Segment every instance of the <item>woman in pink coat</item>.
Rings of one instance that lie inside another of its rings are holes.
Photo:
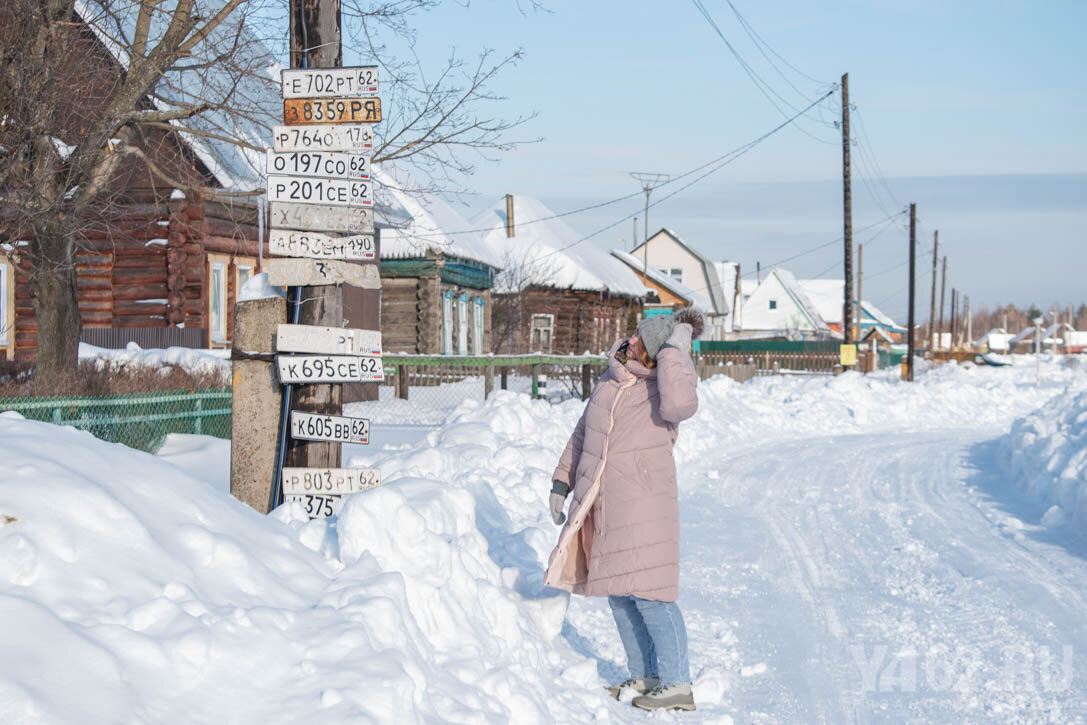
[[[691,341],[701,333],[704,319],[698,311],[688,307],[674,315],[643,319],[633,337],[616,342],[609,354],[608,368],[597,384],[554,473],[550,506],[556,525],[566,521],[548,565],[544,583],[578,594],[608,598],[628,660],[630,679],[607,689],[618,699],[628,687],[641,693],[632,704],[645,709],[694,709],[684,621],[675,601],[678,593],[679,537],[677,486],[673,449],[680,422],[692,416],[697,408],[697,377],[689,352]],[[566,496],[573,492],[568,521],[562,513]]]

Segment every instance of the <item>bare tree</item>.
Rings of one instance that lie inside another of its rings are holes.
[[[275,58],[255,35],[254,28],[287,27],[282,5],[260,0],[20,0],[7,0],[0,11],[0,240],[29,239],[31,295],[38,321],[38,378],[47,386],[50,377],[75,366],[81,326],[76,289],[75,253],[83,233],[119,215],[126,175],[143,175],[152,184],[217,198],[260,195],[260,184],[224,184],[195,158],[191,148],[201,144],[233,147],[240,164],[259,169],[261,149],[267,145],[267,128],[282,111],[275,90]],[[345,32],[383,72],[382,90],[386,120],[380,127],[374,162],[407,165],[423,180],[418,191],[461,191],[474,162],[511,147],[505,134],[529,117],[504,120],[480,111],[502,97],[489,91],[489,83],[520,56],[520,51],[496,58],[486,50],[471,64],[453,56],[433,75],[416,60],[402,61],[381,38],[411,42],[411,18],[435,4],[429,0],[350,0],[344,6]]]
[[[493,291],[492,324],[492,352],[513,354],[530,343],[531,330],[524,326],[529,323],[524,314],[526,296],[535,288],[550,286],[558,276],[558,261],[552,253],[535,250],[506,250],[501,263],[502,270],[496,275]]]
[[[148,172],[155,183],[221,195],[254,194],[260,190],[207,188],[210,180],[179,152],[173,168],[165,168],[156,161],[155,145],[179,149],[174,134],[180,127],[203,138],[253,145],[258,139],[245,140],[235,137],[236,120],[254,108],[239,90],[261,60],[243,30],[246,14],[255,6],[243,0],[227,0],[205,15],[192,0],[177,0],[170,10],[159,0],[10,0],[0,12],[0,46],[4,59],[0,73],[0,147],[0,186],[3,190],[0,231],[6,239],[27,237],[30,262],[30,292],[38,322],[38,382],[44,386],[75,364],[81,325],[76,288],[75,256],[79,235],[93,225],[106,223],[121,199],[126,175]],[[229,121],[214,121],[213,110]]]

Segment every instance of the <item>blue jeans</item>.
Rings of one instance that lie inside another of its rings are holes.
[[[645,599],[633,596],[609,596],[608,599],[627,657],[631,678],[658,677],[662,685],[671,685],[691,682],[687,649],[687,636],[683,617],[676,603]]]

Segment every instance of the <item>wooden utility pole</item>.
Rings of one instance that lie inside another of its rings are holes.
[[[843,228],[844,250],[844,277],[843,326],[843,344],[849,344],[853,342],[852,328],[849,322],[853,317],[852,311],[853,291],[852,260],[851,178],[850,157],[849,108],[848,72],[841,78],[842,106],[842,150],[843,172]]]
[[[930,311],[929,324],[929,348],[932,353],[936,348],[936,330],[935,326],[936,318],[936,287],[938,252],[938,230],[934,230],[934,245],[933,258]]]
[[[290,0],[290,68],[342,67],[340,0]],[[298,324],[341,327],[343,323],[343,293],[339,284],[290,288],[288,299],[291,307],[288,311],[289,321]],[[333,415],[342,415],[342,386],[337,384],[295,385],[292,408],[296,410]],[[292,438],[287,453],[287,466],[318,468],[336,468],[340,466],[341,447],[339,443],[305,441]]]
[[[966,336],[965,338],[967,344],[971,344],[973,339],[972,326],[972,309],[969,296],[968,295],[965,299]]]
[[[941,342],[945,318],[944,313],[945,309],[947,265],[947,258],[945,254],[943,258],[941,279],[940,296],[940,305],[937,349],[941,346]]]
[[[951,303],[949,327],[949,346],[953,349],[955,345],[956,317],[957,301],[957,290],[952,287],[951,294]]]
[[[859,339],[861,336],[862,309],[863,263],[863,245],[859,244],[858,248],[857,281],[856,310],[855,314],[856,328],[854,339]]]
[[[915,219],[915,204],[911,203],[909,208],[910,220],[909,249],[909,274],[908,329],[907,380],[913,382],[914,378],[915,330],[915,251],[916,245],[915,232],[916,228]]]

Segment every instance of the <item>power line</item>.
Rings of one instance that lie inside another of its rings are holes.
[[[752,35],[774,55],[793,71],[809,80],[822,85],[833,85],[832,83],[814,78],[801,71],[790,63],[783,57],[779,54],[767,43],[761,37],[739,12],[730,0],[726,0],[729,6],[745,28],[749,30],[749,36]]]
[[[787,112],[781,108],[771,95],[776,96],[780,102],[791,110],[796,111],[796,107],[758,75],[726,37],[701,0],[691,0],[695,6],[722,41],[752,82],[776,110],[784,116],[788,116]],[[797,125],[796,129],[818,142],[829,145],[835,145],[834,142],[827,141],[814,135]]]
[[[714,167],[710,172],[697,178],[696,182],[704,178],[725,165],[733,161],[795,121],[802,115],[821,103],[835,92],[830,90],[794,115],[760,136],[715,158],[685,172],[672,177],[655,188],[659,189],[674,184],[707,168]],[[641,196],[643,192],[640,190],[615,199],[590,205],[572,210],[518,223],[519,228],[600,208]],[[482,233],[492,231],[493,227],[444,232],[436,232],[432,234],[418,234],[412,235],[420,239]],[[624,217],[618,222],[595,232],[589,236],[593,236],[622,222],[634,218],[641,210]],[[649,205],[651,208],[690,186],[689,184]]]

